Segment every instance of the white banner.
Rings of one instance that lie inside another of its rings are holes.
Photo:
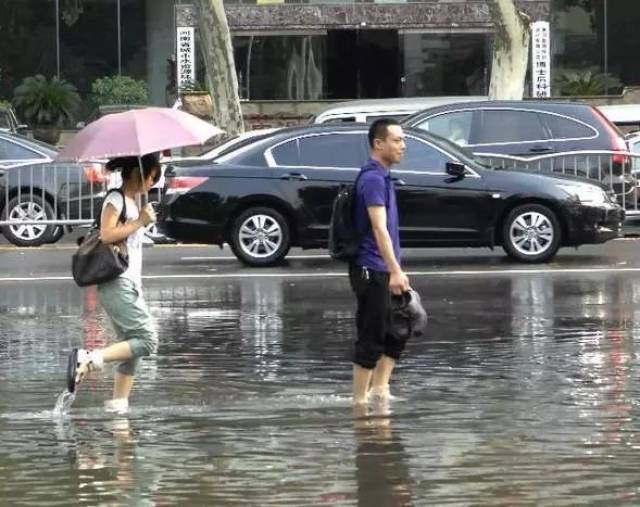
[[[195,71],[195,35],[193,27],[178,27],[177,30],[176,62],[177,70],[176,76],[178,89],[182,89],[185,84],[192,83],[196,80]]]
[[[532,96],[535,98],[551,97],[551,68],[550,45],[550,23],[541,21],[532,24],[532,35],[531,39],[532,51]]]

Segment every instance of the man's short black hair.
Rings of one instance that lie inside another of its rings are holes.
[[[369,130],[368,137],[369,143],[371,148],[374,148],[374,139],[386,139],[388,133],[387,130],[389,126],[399,125],[398,121],[392,118],[381,118],[374,121],[371,125]]]

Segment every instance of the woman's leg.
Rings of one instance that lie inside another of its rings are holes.
[[[79,381],[89,371],[95,367],[101,367],[103,362],[120,362],[115,376],[114,387],[114,399],[127,399],[131,393],[136,367],[141,357],[149,355],[157,349],[157,333],[148,309],[138,290],[133,283],[126,279],[120,278],[99,287],[100,302],[109,316],[116,331],[121,341],[100,350],[95,350],[88,353],[88,360],[81,363],[77,370]]]

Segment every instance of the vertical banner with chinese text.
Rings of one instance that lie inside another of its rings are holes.
[[[532,53],[532,97],[539,98],[550,97],[551,93],[551,69],[550,46],[550,26],[549,22],[536,22],[531,24],[532,35],[531,39]]]
[[[192,86],[196,79],[195,72],[195,35],[193,27],[178,27],[177,30],[176,63],[177,69],[176,76],[178,89],[182,90],[186,86]]]

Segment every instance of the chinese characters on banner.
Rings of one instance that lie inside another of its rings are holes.
[[[532,97],[537,98],[550,97],[551,93],[551,74],[550,43],[550,26],[548,22],[536,22],[532,24],[532,37],[531,41],[532,47]]]
[[[193,27],[177,27],[177,55],[176,59],[177,71],[176,75],[178,88],[181,89],[186,85],[192,84],[195,80],[195,39]]]

